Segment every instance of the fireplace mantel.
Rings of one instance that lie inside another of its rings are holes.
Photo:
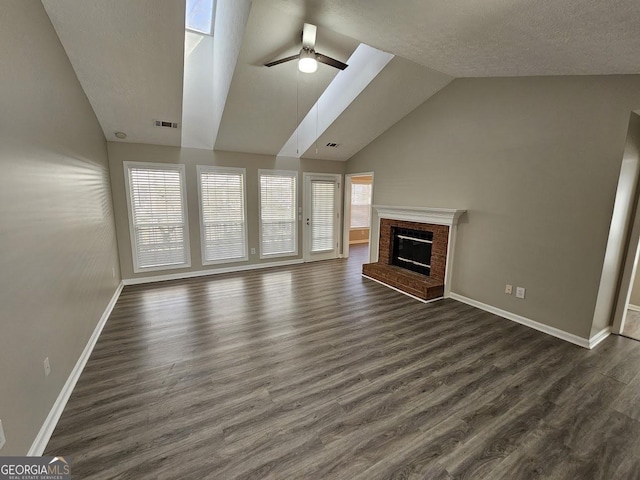
[[[457,225],[459,219],[467,210],[421,207],[389,206],[390,205],[372,205],[377,213],[379,218],[384,218],[422,223],[445,225],[452,226]]]

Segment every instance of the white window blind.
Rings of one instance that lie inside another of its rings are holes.
[[[137,164],[125,162],[125,168],[130,217],[130,223],[134,264],[134,270],[175,268],[190,265],[184,184],[184,166],[178,165]]]
[[[336,216],[335,207],[335,194],[336,182],[317,181],[313,180],[311,184],[312,209],[311,242],[311,252],[317,252],[331,250],[335,248],[334,242],[335,220]]]
[[[271,172],[259,171],[260,180],[259,184],[260,192],[260,240],[261,256],[267,256],[290,255],[297,254],[297,172]]]
[[[367,184],[353,183],[351,191],[351,215],[350,228],[368,228],[370,225],[370,215],[372,184]]]
[[[228,261],[248,261],[245,210],[245,169],[222,168],[198,166],[198,171],[201,208],[201,227],[203,258],[203,264],[218,263]]]

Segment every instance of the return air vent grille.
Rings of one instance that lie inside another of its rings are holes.
[[[178,127],[178,123],[176,122],[165,121],[159,120],[154,120],[154,126],[159,127],[172,128],[177,129]]]

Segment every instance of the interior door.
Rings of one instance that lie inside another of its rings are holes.
[[[339,234],[341,218],[340,212],[341,200],[340,186],[341,180],[341,175],[317,174],[304,174],[304,228],[303,242],[304,246],[304,260],[308,262],[335,258],[339,257]]]

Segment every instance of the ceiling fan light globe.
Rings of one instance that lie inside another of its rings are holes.
[[[299,57],[299,70],[304,73],[315,73],[318,67],[315,53],[313,50],[303,47],[300,52]]]
[[[299,60],[299,64],[298,66],[300,71],[304,73],[312,73],[316,72],[318,67],[317,65],[317,61],[313,58],[300,58]]]

